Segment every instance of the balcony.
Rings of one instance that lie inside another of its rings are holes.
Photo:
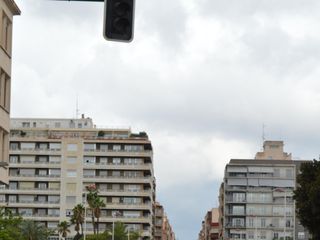
[[[120,216],[116,217],[108,216],[101,216],[100,221],[100,223],[107,222],[111,222],[115,221],[115,222],[119,221],[125,223],[139,223],[152,224],[152,217],[150,216],[140,216],[136,217],[128,216]],[[91,218],[87,218],[88,220],[86,221],[90,221]]]
[[[127,156],[130,157],[152,157],[152,151],[148,150],[137,151],[123,150],[119,150],[101,149],[84,149],[85,155],[90,156],[97,156],[118,157],[116,156],[123,157]]]
[[[10,175],[10,180],[13,181],[19,181],[23,180],[30,181],[60,181],[60,175],[45,175],[27,174],[22,174],[20,175]]]
[[[51,207],[55,207],[60,208],[60,201],[26,201],[21,200],[19,201],[12,201],[8,200],[10,201],[6,204],[10,207],[43,207],[45,208],[50,206]]]
[[[151,176],[143,177],[138,177],[120,176],[84,176],[84,179],[87,181],[91,181],[107,183],[115,183],[113,182],[122,183],[152,183],[153,179]]]
[[[27,154],[36,155],[61,155],[61,149],[51,149],[33,148],[10,148],[10,154],[24,154],[29,155]]]
[[[99,189],[99,195],[104,196],[132,196],[147,197],[152,196],[152,192],[153,193],[151,189],[149,190],[137,190],[133,191],[127,190],[121,190],[103,189]],[[86,190],[85,188],[84,191]]]
[[[152,212],[152,204],[150,203],[136,203],[132,204],[124,203],[106,203],[107,208],[109,209],[113,209],[132,210],[150,210],[148,211]]]
[[[26,167],[43,168],[51,168],[53,167],[60,168],[61,164],[61,162],[41,162],[31,161],[29,162],[10,162],[10,167]]]
[[[235,211],[229,210],[225,212],[226,215],[235,216],[245,216],[246,214],[244,210],[242,211]]]
[[[22,215],[23,219],[29,220],[40,221],[59,221],[60,219],[60,215],[42,215],[34,214],[32,215]]]
[[[108,168],[108,170],[152,170],[152,164],[148,163],[144,164],[119,164],[101,163],[84,163],[84,169],[104,169]]]
[[[20,188],[18,189],[0,189],[0,193],[11,194],[31,194],[29,193],[36,194],[60,194],[60,189],[54,188],[49,188],[45,189],[41,188]]]

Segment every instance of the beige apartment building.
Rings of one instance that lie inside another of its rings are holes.
[[[299,221],[296,217],[295,210],[295,203],[293,199],[293,191],[296,187],[296,178],[301,161],[293,161],[291,155],[284,152],[283,149],[284,145],[282,141],[265,141],[263,147],[263,151],[257,153],[255,159],[231,159],[225,169],[224,183],[221,185],[219,198],[220,200],[220,211],[224,215],[220,222],[224,225],[221,231],[223,239],[255,239],[276,240],[284,239],[288,240],[301,239],[309,239],[308,232],[299,225]]]
[[[11,77],[12,43],[12,30],[13,16],[21,14],[19,9],[13,0],[0,0],[0,67],[0,183],[8,183],[8,171],[9,147],[9,130],[10,109]]]
[[[151,239],[153,226],[153,209],[155,193],[154,184],[153,157],[152,146],[147,134],[143,132],[136,134],[132,133],[130,129],[98,128],[94,125],[91,119],[82,117],[81,119],[11,119],[10,146],[9,183],[7,188],[0,190],[0,201],[14,212],[21,214],[26,219],[31,219],[40,222],[49,228],[56,228],[60,221],[69,220],[72,213],[72,208],[77,204],[84,202],[86,190],[86,186],[94,184],[99,190],[99,195],[106,205],[101,211],[101,216],[99,226],[101,232],[112,225],[112,221],[120,221],[124,223],[132,230],[141,232],[142,239]],[[93,229],[90,216],[86,217],[86,233],[92,233]]]

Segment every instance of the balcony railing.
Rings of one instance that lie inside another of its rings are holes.
[[[11,174],[10,177],[32,177],[47,178],[59,178],[62,176],[60,175],[46,175],[30,174]]]
[[[112,176],[102,175],[98,176],[94,175],[95,176],[89,175],[85,175],[82,177],[87,178],[101,178],[116,179],[120,179],[118,178],[123,179],[150,179],[153,177],[149,176],[143,177],[144,176],[139,177],[135,176]]]
[[[41,148],[18,148],[12,147],[14,148],[10,148],[10,151],[19,152],[23,151],[24,152],[59,152],[62,150],[60,149]]]
[[[34,165],[32,164],[41,165],[58,165],[62,163],[60,162],[48,162],[50,161],[46,162],[30,161],[19,161],[21,162],[14,161],[10,161],[10,164],[13,164],[11,165],[15,164],[19,165],[20,164],[29,164]]]

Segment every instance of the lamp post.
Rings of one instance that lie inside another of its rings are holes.
[[[83,193],[85,194],[84,205],[84,228],[83,235],[83,239],[86,240],[86,228],[87,230],[86,221],[86,214],[87,216],[86,211],[86,206],[87,196],[87,192]]]

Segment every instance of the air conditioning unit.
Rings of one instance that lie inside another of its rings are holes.
[[[66,215],[67,217],[71,217],[73,214],[72,215],[72,210],[66,210]]]

